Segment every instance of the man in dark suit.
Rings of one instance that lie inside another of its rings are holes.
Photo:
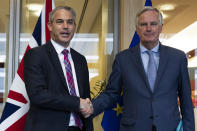
[[[159,35],[161,32],[163,23],[162,16],[158,9],[150,7],[146,7],[138,13],[136,17],[136,29],[140,39],[140,44],[134,47],[121,52],[116,57],[113,65],[113,69],[111,74],[105,91],[93,101],[94,112],[93,117],[115,104],[122,90],[123,90],[123,98],[124,108],[120,125],[120,131],[176,131],[176,127],[177,127],[182,116],[183,126],[183,131],[194,131],[194,115],[192,105],[190,83],[187,65],[187,59],[185,53],[179,50],[163,45],[159,42]],[[177,100],[178,96],[180,103],[180,111]]]
[[[75,31],[76,25],[75,21],[76,17],[75,11],[71,8],[66,6],[61,6],[56,8],[50,13],[48,27],[51,36],[51,40],[47,43],[42,46],[34,48],[30,50],[25,54],[24,61],[24,79],[26,88],[30,101],[30,108],[27,117],[25,127],[25,131],[93,131],[93,125],[91,119],[82,117],[80,111],[85,111],[87,106],[85,102],[82,98],[90,98],[89,78],[89,74],[86,60],[84,56],[80,54],[76,51],[69,47],[70,41],[73,37]]]

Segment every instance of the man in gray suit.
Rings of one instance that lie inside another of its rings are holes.
[[[187,65],[187,59],[185,53],[179,50],[163,45],[159,42],[159,36],[162,30],[162,16],[158,9],[150,7],[145,7],[136,15],[136,29],[140,39],[140,44],[134,47],[121,52],[116,57],[113,65],[113,69],[108,82],[107,88],[97,99],[93,100],[93,104],[94,110],[93,117],[111,107],[115,104],[122,90],[123,90],[123,97],[124,109],[120,125],[120,131],[176,131],[176,128],[182,116],[182,118],[184,131],[194,131],[194,115],[192,105],[190,83]],[[178,105],[177,98],[180,100],[180,111]]]

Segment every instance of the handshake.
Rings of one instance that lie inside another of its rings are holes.
[[[80,111],[84,117],[84,118],[88,118],[91,114],[92,115],[94,110],[93,107],[92,103],[89,98],[84,99],[80,98]]]

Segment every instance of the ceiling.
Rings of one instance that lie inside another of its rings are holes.
[[[78,28],[80,29],[79,32],[87,33],[90,29],[101,6],[101,0],[54,0],[55,2],[55,6],[66,5],[72,7],[75,11],[77,15],[76,19],[77,27]],[[22,16],[26,16],[24,17],[22,17],[22,32],[31,33],[36,23],[37,17],[39,16],[35,16],[32,12],[28,10],[27,5],[31,3],[37,3],[41,4],[42,5],[44,4],[44,0],[40,3],[41,1],[39,0],[29,0],[27,4],[26,0],[23,0],[22,7],[23,7],[22,10],[24,10]],[[78,27],[79,25],[80,27],[80,28]],[[29,14],[28,16],[26,15]]]
[[[195,12],[197,12],[197,7],[196,9],[197,4],[197,0],[152,0],[152,2],[153,6],[159,8],[161,5],[166,4],[171,4],[175,5],[175,9],[171,11],[167,11],[163,12],[170,16],[164,20],[164,24],[163,33],[169,34],[173,34],[178,32],[185,28],[196,21],[197,21],[197,16]]]
[[[169,16],[164,20],[164,24],[163,33],[173,34],[178,32],[180,31],[197,20],[197,15],[195,15],[197,11],[196,4],[197,6],[197,0],[152,0],[153,6],[159,8],[162,4],[166,4],[170,3],[175,5],[175,9],[171,11],[165,11],[163,12]],[[22,25],[21,32],[28,33],[32,33],[34,27],[37,20],[37,16],[33,15],[33,12],[29,11],[27,7],[28,3],[38,3],[42,5],[44,2],[44,0],[22,0],[21,2],[22,12],[21,17],[21,21]],[[87,33],[90,29],[92,25],[101,6],[101,1],[103,0],[88,0],[88,4],[84,14],[80,28],[80,32],[85,32]],[[9,25],[6,23],[9,23],[9,0],[2,0],[0,6],[0,32],[7,32]],[[79,23],[84,5],[84,4],[86,0],[55,0],[55,4],[56,6],[63,5],[67,5],[72,7],[76,10],[77,17],[76,21],[78,25]]]

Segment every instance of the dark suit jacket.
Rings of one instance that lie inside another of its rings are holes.
[[[24,61],[24,79],[26,88],[30,101],[30,108],[26,120],[25,131],[67,131],[68,126],[71,112],[79,113],[79,109],[80,101],[79,97],[69,95],[69,93],[65,78],[62,69],[58,56],[51,42],[49,42],[42,46],[34,48],[30,50],[25,54]],[[71,55],[74,63],[78,85],[80,97],[83,98],[90,98],[89,77],[88,69],[87,64],[85,57],[80,54],[71,48]],[[93,125],[91,119],[85,119],[81,117],[84,126],[83,127],[84,131],[93,131]]]
[[[180,112],[178,106],[177,100],[177,96],[179,97],[181,106],[181,113],[183,121],[183,125],[184,131],[194,131],[194,115],[192,107],[191,94],[190,83],[187,66],[187,59],[185,55],[182,51],[162,45],[161,44],[159,48],[160,54],[159,65],[154,90],[154,92],[152,93],[145,73],[140,54],[140,50],[139,45],[137,46],[126,50],[118,54],[115,59],[112,72],[109,79],[106,91],[101,94],[97,99],[93,101],[94,113],[93,117],[108,108],[115,104],[122,89],[123,89],[123,97],[124,109],[123,114],[120,125],[120,131],[152,131],[152,124],[156,125],[158,131],[175,131],[176,128],[180,120]]]

